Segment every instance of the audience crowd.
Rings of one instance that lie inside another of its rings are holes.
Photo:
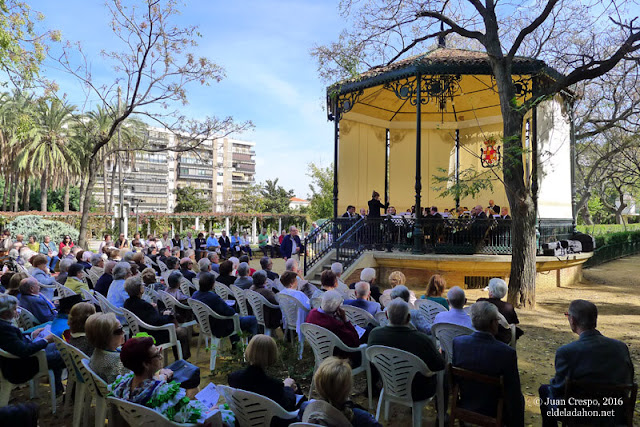
[[[39,245],[33,237],[24,245],[21,237],[3,233],[0,247],[8,256],[0,281],[0,348],[17,358],[0,358],[2,375],[14,384],[27,381],[39,370],[35,353],[44,349],[48,366],[55,374],[54,393],[63,394],[62,370],[66,367],[54,340],[57,335],[86,355],[91,369],[107,383],[113,396],[151,408],[174,422],[204,422],[212,413],[185,384],[174,381],[175,368],[164,361],[163,346],[171,341],[170,330],[175,331],[174,360],[191,358],[194,313],[189,304],[202,303],[216,314],[207,320],[215,338],[229,337],[234,348],[243,343],[246,368],[228,374],[228,385],[267,397],[287,411],[298,411],[297,420],[328,425],[377,426],[378,422],[369,412],[352,401],[352,370],[370,362],[362,358],[361,346],[383,346],[405,351],[422,360],[431,373],[452,369],[452,376],[440,384],[437,375],[416,374],[410,384],[412,401],[428,400],[442,385],[446,403],[450,392],[457,390],[456,406],[491,418],[501,413],[505,426],[524,426],[524,400],[520,383],[516,342],[523,335],[514,306],[503,300],[508,291],[504,279],[490,279],[487,296],[468,306],[464,290],[457,286],[448,287],[444,277],[435,274],[426,282],[423,296],[408,289],[404,273],[394,270],[388,277],[388,290],[376,281],[376,269],[364,268],[356,281],[348,285],[342,280],[343,266],[337,262],[321,273],[319,287],[304,278],[297,261],[303,244],[294,226],[288,231],[270,236],[264,228],[258,237],[261,270],[256,271],[248,264],[254,255],[246,233],[220,236],[188,233],[182,238],[164,233],[161,238],[134,236],[131,243],[121,234],[115,241],[106,234],[96,254],[78,247],[67,235],[57,245],[48,235]],[[571,331],[579,336],[578,340],[556,349],[555,376],[539,389],[541,411],[545,427],[567,419],[562,413],[567,386],[571,381],[623,385],[634,383],[634,374],[628,346],[597,331],[597,307],[587,300],[572,301],[566,314]],[[279,361],[278,348],[272,336],[260,334],[280,329],[291,342],[295,331],[301,345],[304,341],[302,324],[313,324],[334,334],[344,345],[316,366],[313,377],[314,395],[309,401],[293,378],[274,378],[268,371]],[[246,312],[237,290],[259,293],[271,306],[255,314],[248,303]],[[130,337],[125,315],[127,311],[152,328]],[[476,375],[500,378],[499,387],[457,377],[458,369]],[[383,386],[383,375],[371,365],[372,391],[378,396]],[[286,260],[282,274],[273,271],[272,256],[279,254]],[[287,318],[285,303],[295,302],[295,316]],[[614,407],[616,421],[624,421],[624,410]],[[277,419],[271,425],[287,425],[294,420]],[[356,217],[355,207],[349,206],[346,217]],[[477,216],[487,213],[478,206],[471,211]],[[159,296],[165,291],[179,306]],[[491,202],[488,213],[502,211]],[[439,332],[456,329],[453,338]],[[378,210],[388,207],[379,202],[372,205]],[[432,207],[430,215],[440,214]]]

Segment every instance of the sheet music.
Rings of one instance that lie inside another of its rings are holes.
[[[363,328],[358,326],[359,325],[353,325],[358,334],[359,338],[361,338],[363,336],[366,331],[367,330]]]
[[[214,383],[209,383],[207,386],[194,396],[208,408],[210,408],[217,405],[220,395]]]

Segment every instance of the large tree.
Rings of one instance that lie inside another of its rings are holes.
[[[311,192],[310,200],[309,213],[312,220],[332,217],[333,213],[333,164],[325,168],[318,166],[314,163],[309,163],[308,168],[309,170],[307,174],[313,181],[308,185]]]
[[[334,78],[351,76],[361,67],[393,62],[418,50],[424,50],[435,38],[455,34],[471,46],[485,51],[498,89],[503,123],[504,152],[503,161],[504,180],[513,219],[513,244],[508,301],[514,304],[527,307],[535,306],[536,255],[534,186],[525,179],[522,157],[522,132],[524,116],[534,107],[551,96],[581,82],[602,76],[624,61],[637,61],[640,48],[640,26],[634,8],[635,2],[592,0],[588,2],[575,2],[568,0],[534,0],[521,8],[510,2],[471,0],[349,0],[341,3],[341,12],[350,18],[350,27],[342,33],[337,43],[315,49],[323,75]],[[516,87],[511,71],[515,55],[524,55],[544,60],[562,73],[556,80],[545,85],[536,85],[533,97],[522,103],[516,102]]]
[[[207,85],[221,80],[224,75],[223,69],[205,57],[198,58],[190,50],[196,46],[199,33],[196,26],[182,25],[176,20],[181,2],[174,0],[107,0],[107,6],[111,19],[110,26],[119,42],[112,50],[103,50],[101,62],[113,65],[113,84],[101,85],[92,75],[88,57],[79,44],[67,43],[61,53],[55,58],[62,67],[79,81],[102,106],[110,111],[111,121],[106,131],[86,132],[89,149],[87,178],[83,198],[79,246],[86,246],[86,236],[92,193],[102,157],[128,148],[126,147],[106,149],[126,120],[133,116],[143,117],[155,124],[173,131],[176,135],[176,145],[164,148],[144,148],[148,151],[172,150],[185,151],[198,149],[204,140],[215,135],[221,137],[244,128],[249,124],[236,125],[231,118],[219,119],[212,116],[200,121],[187,120],[180,112],[178,106],[188,103],[187,91],[191,84]],[[118,87],[122,87],[122,98],[118,98]]]

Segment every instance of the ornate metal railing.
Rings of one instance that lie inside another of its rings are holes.
[[[401,216],[395,217],[369,218],[357,221],[340,219],[340,224],[336,224],[337,237],[335,241],[330,237],[333,229],[333,223],[329,221],[325,222],[322,227],[329,235],[324,244],[317,236],[320,231],[308,238],[307,257],[305,257],[305,273],[321,258],[333,248],[336,249],[337,258],[347,269],[365,250],[411,251],[415,249],[414,234],[417,228],[422,238],[419,245],[421,252],[441,254],[483,254],[510,255],[512,251],[512,221],[492,218],[477,220],[473,219],[415,218]],[[558,240],[570,239],[574,232],[574,225],[571,219],[545,219],[538,222],[538,237],[537,246],[540,251],[542,244]]]
[[[326,221],[308,235],[304,242],[305,249],[304,264],[305,275],[309,269],[318,262],[329,252],[333,249],[334,234],[338,238],[359,220],[355,218],[344,218],[340,217],[335,220],[331,219]]]

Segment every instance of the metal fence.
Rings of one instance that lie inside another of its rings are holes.
[[[585,262],[584,267],[592,267],[616,259],[635,254],[640,253],[640,240],[635,240],[633,241],[623,242],[606,245],[596,248],[592,257]]]

